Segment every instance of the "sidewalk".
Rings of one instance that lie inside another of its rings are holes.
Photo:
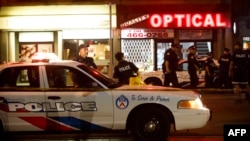
[[[192,90],[196,91],[202,94],[234,94],[233,88],[231,89],[227,89],[223,88],[225,89],[219,88],[199,88],[195,89],[189,89]]]

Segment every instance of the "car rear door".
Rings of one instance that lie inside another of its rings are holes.
[[[46,99],[47,103],[46,106],[47,112],[47,116],[51,121],[51,129],[54,130],[106,130],[112,127],[113,123],[113,108],[112,95],[110,91],[103,88],[92,78],[86,74],[77,69],[72,67],[58,66],[52,65],[54,66],[46,66],[46,74],[48,85],[48,89],[46,92]],[[73,72],[76,77],[74,81],[72,77]],[[78,83],[78,86],[73,86],[77,83]],[[75,81],[80,81],[80,82],[73,82]]]
[[[46,130],[47,121],[46,114],[43,107],[43,102],[45,102],[45,94],[43,90],[44,84],[43,79],[40,72],[41,68],[38,66],[19,66],[15,67],[12,67],[2,70],[0,77],[1,82],[0,83],[0,117],[1,121],[5,128],[5,131],[41,131]]]

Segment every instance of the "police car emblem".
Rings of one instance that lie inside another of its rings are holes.
[[[123,95],[121,95],[121,96],[117,98],[116,103],[117,108],[122,109],[126,109],[128,106],[129,102],[127,98]]]

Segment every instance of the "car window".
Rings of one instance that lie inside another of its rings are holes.
[[[36,66],[25,66],[20,67],[17,67],[7,68],[2,71],[0,75],[0,87],[40,87],[40,83],[38,67]]]
[[[85,72],[92,76],[97,80],[109,88],[116,88],[122,86],[121,84],[120,84],[116,81],[115,81],[106,75],[105,75],[96,69],[89,67],[88,67],[85,65],[79,65],[77,66]]]
[[[70,67],[60,66],[46,66],[46,71],[49,87],[54,88],[101,88],[98,83],[93,80],[93,79],[76,69]]]

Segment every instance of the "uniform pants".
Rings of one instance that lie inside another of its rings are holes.
[[[228,88],[232,88],[232,83],[231,79],[228,74],[228,72],[225,72],[221,71],[220,74],[219,78],[220,84],[221,87]]]
[[[213,76],[209,76],[207,73],[205,76],[205,87],[210,88],[214,87],[213,86]]]
[[[190,87],[195,88],[198,84],[198,78],[197,71],[195,70],[188,70],[188,72],[190,76]]]
[[[169,87],[171,82],[174,88],[175,87],[179,87],[179,85],[177,75],[175,71],[173,71],[171,72],[166,74],[165,72],[164,82],[164,86],[165,86]]]

